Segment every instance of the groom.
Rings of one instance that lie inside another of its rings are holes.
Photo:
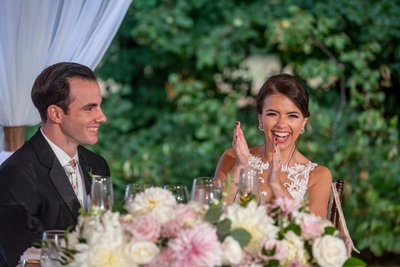
[[[106,118],[100,106],[102,101],[99,85],[93,71],[87,67],[76,63],[64,62],[47,67],[35,80],[31,94],[32,100],[40,114],[42,122],[41,127],[30,139],[6,161],[0,167],[0,267],[17,265],[21,254],[35,242],[41,239],[43,231],[53,229],[65,229],[77,223],[78,211],[81,207],[87,208],[87,198],[90,191],[90,180],[89,173],[104,175],[110,175],[109,167],[105,159],[80,145],[88,144],[93,145],[98,141],[98,132],[100,124],[105,122]]]

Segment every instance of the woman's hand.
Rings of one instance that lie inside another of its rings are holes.
[[[269,180],[268,178],[268,180],[270,185],[276,184],[280,184],[280,180],[279,179],[282,163],[280,151],[280,149],[276,141],[274,140],[273,152],[272,155],[273,155],[270,167],[268,173]]]
[[[233,136],[232,147],[236,157],[236,161],[235,165],[239,166],[239,167],[243,168],[247,166],[249,154],[250,154],[249,149],[242,130],[240,126],[240,122],[238,121],[237,120],[234,130]]]
[[[277,140],[274,140],[273,153],[272,152],[273,155],[270,167],[268,171],[268,183],[273,193],[275,198],[277,197],[284,196],[285,194],[282,186],[280,180],[280,176],[282,164],[281,154],[280,153],[280,149],[276,141]]]

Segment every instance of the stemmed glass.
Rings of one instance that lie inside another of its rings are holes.
[[[98,208],[102,210],[108,210],[112,209],[113,203],[113,191],[112,178],[108,176],[94,175],[93,176],[91,191],[91,205]]]
[[[168,190],[174,195],[177,202],[178,203],[187,203],[189,199],[189,196],[187,187],[183,185],[165,185],[164,188]]]
[[[65,231],[61,230],[48,230],[43,233],[42,237],[41,260],[41,267],[61,267],[61,263],[59,261],[61,254],[62,248],[65,244]]]
[[[238,186],[238,193],[236,201],[237,201],[242,204],[247,205],[250,201],[255,200],[257,204],[259,202],[260,193],[259,188],[259,181],[257,175],[257,174],[254,170],[250,169],[243,169],[240,174],[240,176]]]
[[[146,184],[138,184],[132,183],[127,185],[126,186],[124,200],[124,206],[126,209],[127,205],[128,205],[134,201],[135,196],[139,193],[143,192],[146,188],[149,188],[153,186],[154,185]]]
[[[220,203],[222,199],[222,189],[220,185],[219,181],[215,180],[211,177],[197,177],[193,179],[192,192],[192,201],[199,202],[207,205],[216,204]]]

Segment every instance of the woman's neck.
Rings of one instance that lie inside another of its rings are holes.
[[[294,158],[297,150],[295,146],[289,148],[288,149],[282,150],[280,152],[283,165],[290,165],[290,163],[294,161]],[[272,162],[271,161],[273,157],[273,150],[270,146],[269,147],[265,141],[264,146],[264,151],[262,151],[262,159],[268,162]]]

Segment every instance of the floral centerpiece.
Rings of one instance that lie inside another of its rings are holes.
[[[186,204],[177,204],[173,195],[167,190],[155,187],[147,189],[136,196],[134,201],[126,207],[128,213],[94,210],[80,216],[75,230],[67,235],[66,246],[60,261],[68,266],[87,267],[98,267],[169,266],[180,267],[215,266],[365,266],[364,262],[347,256],[344,241],[339,237],[338,232],[329,221],[308,213],[304,205],[285,199],[277,199],[274,204],[267,206],[258,206],[253,200],[243,205],[235,204],[226,206],[216,205],[209,207],[193,202]]]

